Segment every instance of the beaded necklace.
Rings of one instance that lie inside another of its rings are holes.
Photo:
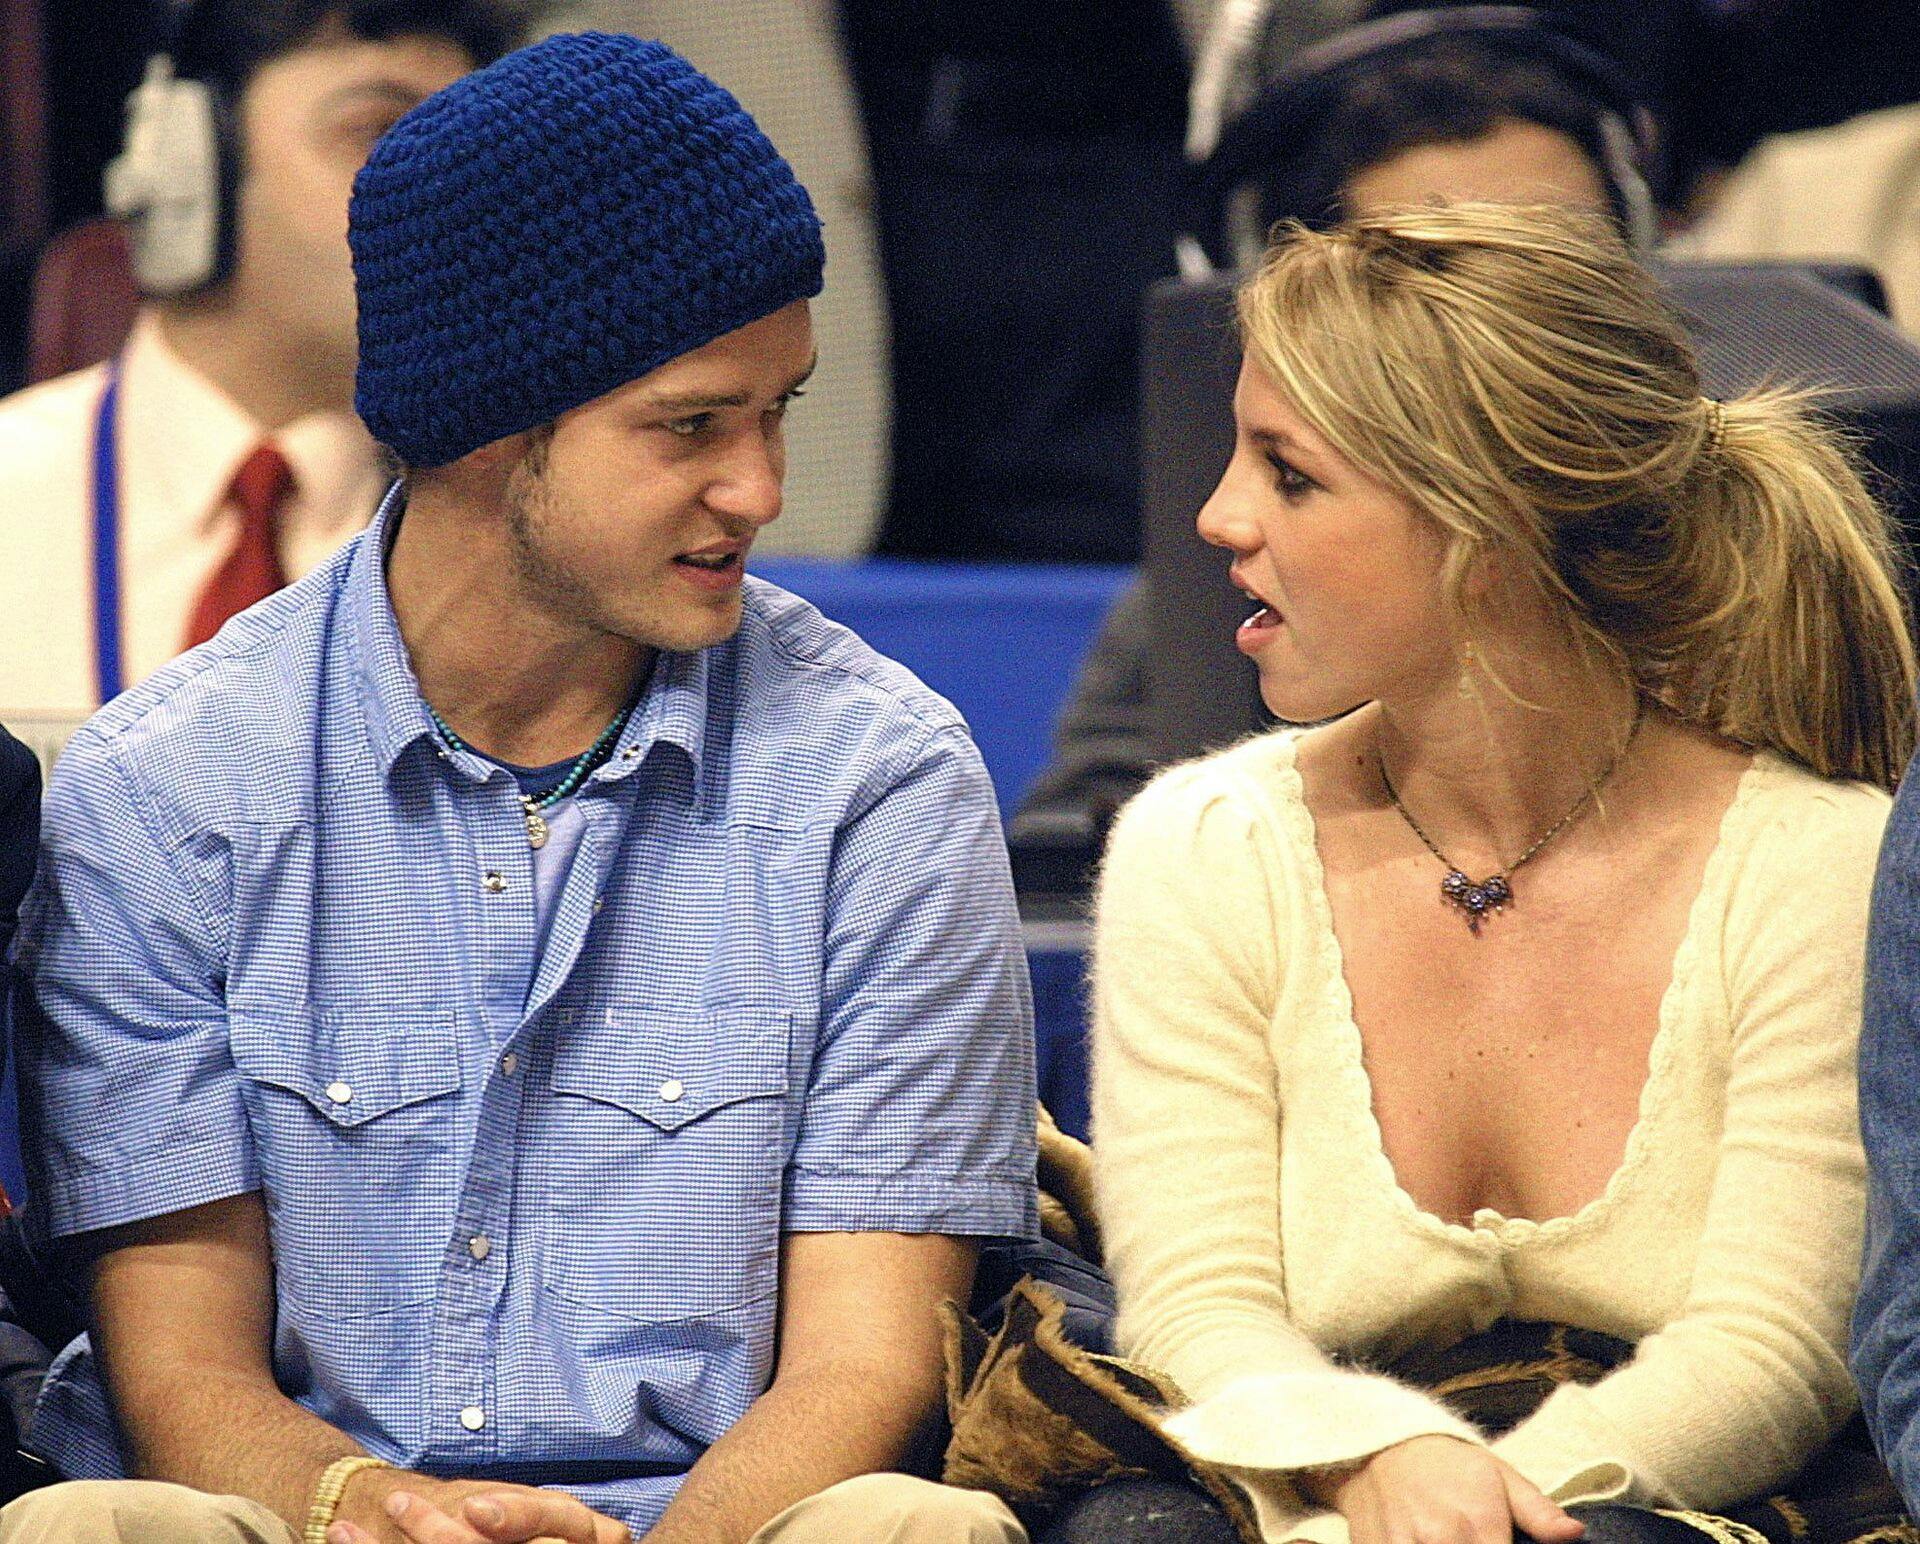
[[[544,813],[574,792],[580,784],[605,758],[630,717],[634,705],[631,701],[622,707],[591,746],[574,761],[563,779],[551,789],[538,797],[519,794],[529,846],[536,850],[545,846],[551,833]],[[478,754],[445,721],[431,705],[426,704],[429,716],[448,745],[457,750]]]

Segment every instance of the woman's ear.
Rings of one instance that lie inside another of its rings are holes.
[[[1459,594],[1468,605],[1477,607],[1500,593],[1512,594],[1519,579],[1510,555],[1484,542],[1464,543],[1458,560]]]

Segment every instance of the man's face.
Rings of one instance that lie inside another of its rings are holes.
[[[780,514],[785,460],[783,422],[788,406],[814,367],[814,345],[808,305],[802,300],[679,357],[611,393],[561,415],[548,434],[529,437],[529,453],[506,482],[506,517],[520,600],[561,627],[610,633],[655,648],[686,652],[726,640],[739,626],[745,556],[756,534]]]
[[[380,43],[359,39],[332,22],[309,42],[260,66],[242,93],[237,110],[241,155],[237,265],[230,301],[312,358],[317,367],[351,378],[355,349],[355,311],[346,218],[353,180],[376,141],[406,110],[470,71],[473,61],[449,39],[409,35]]]
[[[1567,204],[1605,214],[1611,206],[1600,170],[1579,143],[1563,132],[1534,123],[1505,119],[1477,138],[1422,144],[1380,161],[1352,176],[1342,191],[1341,205],[1349,215],[1408,205],[1473,201]]]

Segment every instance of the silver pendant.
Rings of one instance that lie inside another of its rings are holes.
[[[525,810],[525,819],[526,833],[530,848],[537,850],[545,846],[549,838],[549,825],[539,811],[530,807]]]
[[[1461,912],[1471,932],[1477,936],[1485,919],[1490,915],[1496,915],[1514,900],[1506,875],[1498,873],[1478,882],[1473,881],[1463,872],[1453,868],[1444,878],[1440,887],[1443,901]]]

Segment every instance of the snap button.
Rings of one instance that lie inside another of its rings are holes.
[[[486,1414],[480,1406],[467,1406],[459,1412],[459,1421],[465,1429],[471,1432],[479,1432],[486,1424]]]
[[[658,1091],[660,1099],[669,1103],[677,1102],[683,1098],[686,1091],[684,1085],[677,1079],[669,1079],[661,1085]]]
[[[337,1080],[328,1085],[325,1091],[327,1098],[336,1105],[343,1105],[349,1103],[353,1096],[353,1090],[346,1082]]]

